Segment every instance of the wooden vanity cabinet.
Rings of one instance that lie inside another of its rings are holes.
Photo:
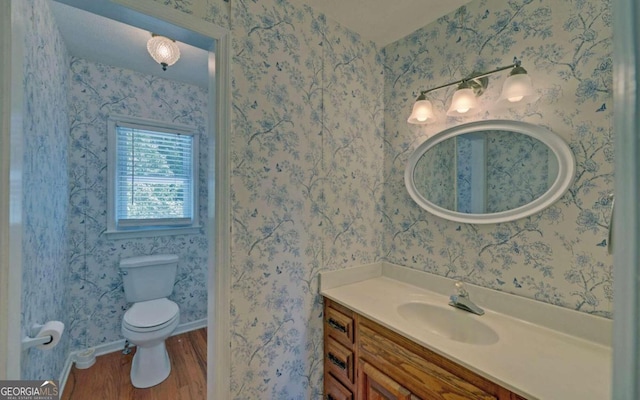
[[[362,400],[486,400],[492,399],[505,400],[523,400],[525,399],[459,365],[354,312],[343,306],[325,298],[324,327],[325,361],[324,359],[325,400],[351,399]]]

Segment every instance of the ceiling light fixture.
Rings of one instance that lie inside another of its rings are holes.
[[[162,70],[166,71],[168,66],[175,64],[180,57],[180,51],[175,41],[166,37],[155,34],[152,34],[152,36],[147,43],[147,49],[151,57],[162,66]]]
[[[450,106],[446,114],[450,116],[466,116],[478,113],[480,109],[477,99],[484,91],[488,84],[488,76],[507,69],[512,69],[508,78],[504,83],[499,102],[510,105],[532,97],[534,93],[530,78],[525,70],[521,65],[521,61],[516,60],[513,64],[495,69],[488,72],[474,73],[463,79],[426,90],[421,91],[415,103],[411,114],[407,121],[411,124],[427,124],[435,121],[435,116],[431,102],[426,99],[426,94],[430,92],[454,85],[459,85],[454,94]]]

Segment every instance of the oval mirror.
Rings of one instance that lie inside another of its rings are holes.
[[[567,143],[559,136],[543,127],[518,121],[498,120],[489,120],[469,123],[447,129],[428,139],[418,147],[409,158],[405,172],[405,184],[410,195],[422,208],[440,217],[457,222],[484,224],[506,222],[532,215],[546,208],[562,197],[573,182],[575,170],[575,158]]]

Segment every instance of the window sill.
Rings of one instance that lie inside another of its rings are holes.
[[[199,234],[201,231],[202,225],[185,227],[175,228],[167,228],[149,229],[133,230],[111,231],[106,231],[104,234],[107,239],[114,240],[129,239],[164,236],[183,235],[188,235]]]

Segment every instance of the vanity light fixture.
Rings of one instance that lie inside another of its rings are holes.
[[[480,107],[476,97],[483,93],[488,83],[488,78],[484,77],[485,78],[473,78],[460,83],[452,98],[450,107],[446,114],[449,116],[463,116],[476,114],[480,111]]]
[[[408,123],[413,124],[423,124],[432,122],[435,118],[431,102],[426,99],[425,95],[421,93],[414,104],[412,112],[408,120]]]
[[[484,91],[488,84],[488,76],[507,69],[512,69],[508,78],[504,83],[502,92],[499,102],[509,105],[534,96],[531,80],[526,71],[521,65],[521,61],[516,60],[513,64],[495,69],[488,72],[474,73],[463,79],[422,91],[416,100],[411,114],[407,121],[410,124],[427,124],[435,121],[435,116],[431,102],[426,99],[426,94],[430,92],[454,85],[459,85],[452,98],[451,104],[446,114],[450,116],[466,116],[478,113],[480,109],[477,99]]]
[[[522,66],[518,65],[511,70],[508,77],[503,84],[501,95],[498,101],[500,103],[515,103],[534,96],[534,91],[532,85],[531,79],[526,70]]]
[[[168,66],[175,64],[180,57],[180,51],[175,41],[166,37],[152,33],[152,36],[147,43],[147,49],[152,58],[161,65],[163,70],[166,71]]]

